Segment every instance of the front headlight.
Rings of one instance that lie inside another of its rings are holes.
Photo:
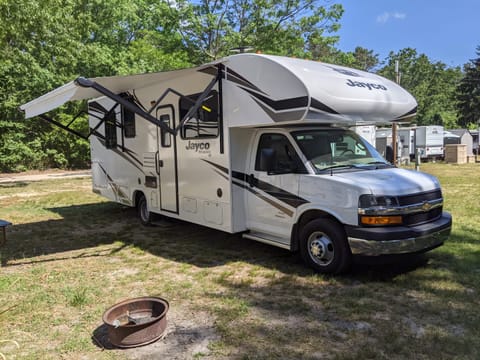
[[[366,194],[359,197],[359,206],[358,210],[359,216],[359,223],[364,225],[373,226],[401,225],[403,221],[402,216],[399,216],[396,212],[399,205],[397,197],[393,196],[377,196]]]
[[[360,195],[359,202],[359,208],[361,209],[376,208],[374,207],[383,208],[396,207],[399,205],[397,197],[393,196],[376,196],[368,194]]]

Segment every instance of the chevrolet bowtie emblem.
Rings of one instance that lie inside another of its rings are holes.
[[[422,207],[421,207],[423,211],[427,211],[431,209],[432,207],[432,205],[430,203],[426,202],[425,201],[422,205]]]

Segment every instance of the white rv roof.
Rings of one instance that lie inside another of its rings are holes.
[[[252,87],[248,90],[253,97],[255,92],[271,103],[282,102],[282,107],[290,99],[302,100],[302,109],[296,108],[298,116],[292,120],[340,122],[353,124],[364,123],[377,123],[407,120],[415,116],[417,103],[408,92],[393,82],[375,74],[335,65],[306,60],[277,56],[253,54],[238,54],[199,67],[174,71],[125,76],[102,77],[89,79],[101,85],[116,94],[143,88],[176,78],[186,76],[203,69],[222,63],[228,68],[234,69],[244,83]],[[19,107],[28,118],[53,110],[69,101],[95,98],[102,95],[94,89],[80,86],[75,80]],[[271,111],[266,104],[264,110]]]
[[[230,57],[224,65],[242,68],[242,75],[248,73],[247,65],[240,65],[249,63],[259,70],[251,71],[252,79],[247,79],[264,92],[276,94],[271,98],[279,97],[281,92],[294,85],[283,73],[289,73],[301,83],[305,94],[308,98],[308,108],[302,119],[297,120],[328,122],[340,122],[352,124],[365,124],[384,123],[392,121],[409,121],[416,113],[417,103],[413,96],[397,84],[376,74],[336,65],[301,59],[267,55],[242,54]],[[276,71],[268,70],[273,67],[277,67]],[[278,70],[280,66],[284,71]],[[298,91],[297,96],[302,96]],[[264,74],[270,72],[270,76]]]

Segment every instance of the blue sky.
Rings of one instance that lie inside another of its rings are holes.
[[[379,59],[383,61],[388,55],[390,51],[396,52],[401,49],[408,47],[415,48],[419,54],[426,54],[431,61],[440,61],[449,66],[460,66],[477,57],[475,50],[480,44],[480,0],[343,0],[336,0],[344,6],[344,13],[341,20],[341,30],[336,34],[340,36],[338,47],[343,51],[353,51],[357,45],[372,50],[379,55]]]

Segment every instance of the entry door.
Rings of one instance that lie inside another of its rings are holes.
[[[177,154],[176,137],[158,127],[158,169],[160,189],[160,206],[161,210],[172,212],[178,214],[178,179]],[[156,109],[156,118],[171,128],[175,129],[175,113],[172,105],[167,105],[165,106],[161,106]]]

